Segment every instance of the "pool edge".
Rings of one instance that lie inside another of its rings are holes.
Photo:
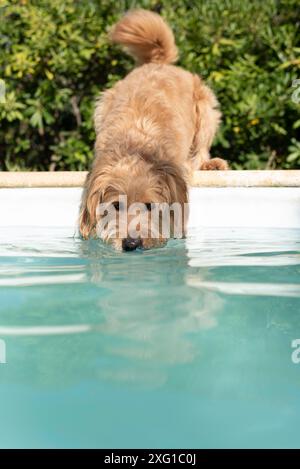
[[[194,175],[190,183],[190,187],[300,187],[300,170],[233,170],[231,171],[195,171]],[[82,187],[88,171],[35,172],[0,172],[0,188],[19,188],[42,187],[46,188],[55,187]]]

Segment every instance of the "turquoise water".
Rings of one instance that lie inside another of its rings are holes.
[[[85,242],[67,236],[64,229],[0,230],[0,339],[5,340],[6,364],[0,364],[0,447],[90,447],[123,448],[300,447],[299,425],[300,413],[300,364],[293,363],[291,341],[300,337],[300,236],[297,230],[201,229],[192,231],[187,240],[172,241],[166,248],[145,252],[117,253],[97,241]]]

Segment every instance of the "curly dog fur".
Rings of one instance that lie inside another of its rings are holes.
[[[228,169],[227,163],[219,158],[210,158],[209,151],[221,118],[217,100],[210,88],[205,85],[200,77],[171,64],[176,61],[178,54],[172,31],[158,14],[143,10],[133,10],[126,14],[113,28],[110,35],[112,41],[124,46],[137,62],[137,67],[111,89],[104,92],[96,104],[94,119],[96,133],[95,158],[85,184],[80,215],[80,232],[84,239],[96,235],[98,220],[97,207],[100,202],[115,203],[120,195],[127,195],[128,205],[134,202],[149,203],[174,203],[185,204],[188,200],[188,180],[193,170],[208,169],[221,170]],[[143,233],[141,247],[147,248],[159,245],[167,241],[160,236],[154,239]],[[101,231],[97,235],[110,242],[118,249],[122,249],[124,239],[119,238],[117,229],[113,238]]]

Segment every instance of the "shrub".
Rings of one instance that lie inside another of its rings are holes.
[[[212,150],[213,155],[229,159],[233,169],[300,168],[300,143],[297,137],[300,120],[299,112],[300,90],[299,57],[299,2],[295,0],[255,0],[251,2],[239,0],[152,0],[115,2],[111,0],[0,0],[0,78],[6,83],[6,99],[0,103],[0,170],[82,170],[87,168],[92,157],[94,136],[92,117],[94,102],[100,91],[110,86],[132,69],[133,63],[118,47],[108,43],[107,30],[127,9],[138,6],[154,10],[162,14],[173,28],[180,53],[179,65],[202,76],[214,89],[220,101],[223,114],[223,124]]]

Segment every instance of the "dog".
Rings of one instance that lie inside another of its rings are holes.
[[[98,237],[111,244],[118,250],[130,251],[140,248],[147,249],[165,244],[169,237],[174,237],[175,222],[173,211],[170,216],[170,235],[161,232],[161,211],[152,229],[153,206],[168,206],[177,205],[182,211],[179,218],[183,225],[182,236],[185,232],[188,214],[183,208],[188,204],[188,182],[194,170],[228,170],[228,163],[220,158],[210,158],[209,151],[220,122],[221,114],[216,97],[208,86],[204,84],[200,77],[173,65],[179,56],[172,31],[159,14],[150,11],[139,9],[128,12],[112,29],[110,35],[112,42],[124,46],[136,62],[136,68],[111,89],[105,91],[95,104],[94,122],[96,134],[95,157],[84,186],[80,214],[79,229],[83,238]],[[129,229],[137,217],[127,209],[133,204],[139,204],[140,215],[133,236]],[[111,229],[112,218],[116,222]],[[125,202],[120,203],[120,197],[124,198]]]

